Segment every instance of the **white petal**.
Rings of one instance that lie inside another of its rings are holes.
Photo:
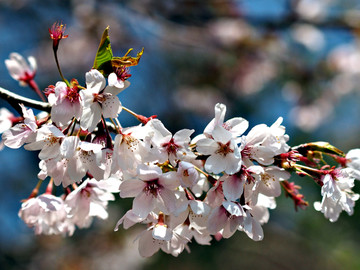
[[[152,232],[148,230],[148,231],[143,232],[139,240],[139,254],[143,257],[150,257],[158,251],[163,243],[163,241],[153,239],[152,234]]]
[[[87,88],[91,88],[92,89],[98,93],[103,89],[105,88],[106,82],[105,78],[104,77],[98,70],[94,69],[92,69],[92,70],[86,73],[86,82]]]
[[[148,194],[144,192],[142,192],[134,199],[133,204],[133,212],[137,215],[142,218],[145,218],[154,208],[155,200],[155,198],[152,194]]]
[[[239,199],[243,192],[244,182],[241,178],[235,175],[229,175],[224,178],[224,181],[222,186],[223,188],[224,195],[227,199],[231,201],[235,201],[238,199]]]
[[[221,206],[216,208],[215,208],[209,216],[208,221],[208,230],[210,234],[214,234],[221,230],[226,224],[228,220],[227,216],[226,215],[226,210]]]
[[[136,179],[131,179],[129,180],[123,181],[120,186],[120,197],[123,198],[131,197],[135,197],[143,190],[146,185],[144,182]]]
[[[105,101],[102,103],[103,115],[106,118],[117,118],[118,116],[118,115],[122,109],[122,107],[119,98],[116,96],[108,96]]]

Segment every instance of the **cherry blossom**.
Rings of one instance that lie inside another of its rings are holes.
[[[1,108],[0,111],[0,134],[7,130],[11,128],[13,124],[12,120],[14,117],[14,116],[10,111],[5,108]]]
[[[60,148],[62,141],[65,136],[60,130],[53,125],[44,125],[36,131],[36,137],[35,141],[28,144],[23,147],[27,150],[41,150],[39,153],[39,158],[45,160],[43,159],[57,158],[60,154]]]
[[[153,147],[151,150],[151,160],[156,160],[160,163],[164,163],[165,161],[169,160],[172,165],[176,165],[177,160],[185,160],[189,161],[196,157],[192,152],[189,147],[190,140],[190,136],[195,130],[184,129],[177,132],[173,135],[166,129],[162,122],[157,119],[153,119],[147,123],[148,132],[151,134],[151,143]]]
[[[74,225],[67,219],[67,213],[65,207],[64,201],[60,198],[50,194],[43,194],[35,198],[31,198],[22,203],[21,208],[19,212],[19,217],[30,227],[34,227],[35,234],[47,234],[45,235],[57,234],[72,235],[75,229]]]
[[[226,111],[226,107],[224,104],[218,103],[215,106],[215,117],[211,121],[206,127],[203,133],[207,136],[211,138],[213,130],[217,126],[221,126],[230,132],[233,136],[233,138],[240,136],[245,132],[249,125],[248,121],[240,117],[233,118],[228,120],[224,122]]]
[[[159,167],[151,167],[140,165],[138,168],[138,174],[137,179],[128,179],[121,183],[120,188],[120,195],[122,198],[135,197],[132,210],[137,215],[144,218],[152,211],[156,208],[166,214],[168,214],[176,210],[176,199],[174,191],[179,185],[179,181],[175,172],[171,172],[163,173]]]
[[[51,106],[52,104],[51,115],[51,119],[56,123],[62,125],[60,126],[64,126],[74,117],[79,120],[82,112],[82,108],[80,102],[80,98],[79,91],[76,84],[71,86],[72,87],[67,86],[65,82],[58,82],[54,88],[54,91],[48,94],[48,100]]]
[[[249,166],[253,164],[249,159],[253,159],[263,165],[271,165],[274,161],[274,156],[287,152],[290,149],[286,142],[288,141],[289,137],[285,133],[285,127],[281,125],[282,121],[281,116],[272,126],[268,127],[267,125],[263,124],[258,125],[252,128],[248,134],[243,138],[243,142],[244,146],[242,150],[242,154],[244,158],[245,165]]]
[[[117,96],[113,92],[113,87],[105,87],[106,82],[104,77],[97,69],[92,69],[91,71],[86,73],[86,81],[87,89],[80,91],[81,103],[83,107],[83,110],[80,123],[81,128],[90,132],[94,130],[96,126],[100,121],[102,115],[106,118],[116,118],[122,109],[121,104]]]
[[[212,133],[212,138],[207,138],[201,139],[196,143],[196,147],[199,153],[206,155],[210,155],[207,159],[205,163],[205,169],[209,172],[217,174],[223,171],[228,174],[233,174],[239,171],[241,164],[241,156],[239,148],[232,137],[232,134],[224,128],[220,126],[216,126]]]
[[[18,124],[7,130],[3,132],[2,137],[6,146],[12,148],[17,148],[21,147],[25,143],[30,143],[35,139],[37,126],[35,117],[33,113],[32,109],[27,109],[22,105],[20,104],[24,118],[24,122]]]
[[[5,64],[12,78],[18,81],[19,81],[20,85],[22,86],[26,86],[35,76],[37,68],[36,59],[32,56],[28,57],[28,64],[26,61],[20,54],[14,52],[10,54],[10,59],[5,59]]]
[[[222,230],[222,235],[224,238],[228,238],[232,236],[238,228],[243,221],[246,214],[242,206],[238,203],[234,202],[224,201],[221,206],[214,209],[211,213],[208,219],[208,230],[211,234],[215,234],[221,230]]]
[[[69,194],[67,196],[65,200],[66,207],[68,214],[68,216],[74,224],[80,228],[89,227],[92,221],[92,217],[98,217],[102,219],[108,219],[108,213],[106,209],[108,202],[115,200],[115,196],[111,192],[118,192],[119,181],[115,179],[111,180],[112,184],[108,184],[110,180],[104,180],[100,182],[94,179],[86,179],[82,184]]]

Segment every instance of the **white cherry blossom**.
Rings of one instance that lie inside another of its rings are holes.
[[[244,219],[244,216],[246,216],[245,212],[242,206],[238,203],[234,202],[224,201],[221,206],[214,209],[211,213],[208,219],[208,230],[211,234],[215,234],[221,230],[222,230],[222,235],[224,238],[228,238],[232,236],[236,231]]]
[[[17,124],[3,133],[2,136],[5,145],[10,148],[19,148],[25,143],[29,143],[34,140],[36,136],[36,132],[37,128],[36,119],[33,113],[32,109],[27,109],[21,104],[20,104],[25,122]]]
[[[67,86],[65,82],[57,82],[53,93],[48,94],[48,100],[51,106],[52,106],[51,111],[51,118],[55,123],[59,125],[64,126],[69,123],[70,120],[74,117],[79,120],[82,112],[82,108],[80,102],[80,97],[79,90],[76,85],[71,87]]]
[[[249,125],[248,121],[240,117],[236,117],[228,120],[224,122],[226,111],[226,107],[224,104],[218,103],[215,106],[215,116],[211,121],[206,127],[203,133],[208,137],[211,137],[213,131],[216,126],[221,126],[227,130],[231,133],[234,139],[239,136],[240,136],[245,132]]]
[[[103,219],[108,219],[108,213],[106,209],[108,201],[116,200],[112,192],[118,192],[119,182],[121,181],[116,181],[115,179],[109,180],[98,181],[94,179],[86,179],[82,184],[69,194],[67,196],[65,200],[66,207],[68,214],[68,218],[70,218],[72,222],[80,228],[89,227],[92,221],[92,217],[97,217]],[[107,186],[106,186],[109,182],[113,182]]]
[[[151,160],[156,160],[160,163],[164,163],[165,161],[169,160],[172,165],[176,165],[177,160],[185,160],[190,161],[196,157],[189,147],[190,137],[194,130],[184,129],[181,130],[172,135],[170,131],[168,131],[160,120],[156,119],[153,119],[147,123],[148,132],[152,134],[151,137],[151,142],[153,147],[151,150],[152,155]]]
[[[0,111],[0,134],[7,130],[11,128],[13,124],[12,120],[14,117],[14,116],[9,110],[5,108],[1,108]]]
[[[10,54],[10,59],[5,59],[5,64],[12,78],[18,81],[19,81],[20,85],[22,86],[26,86],[26,82],[34,78],[35,74],[36,74],[37,66],[35,58],[32,56],[28,57],[28,63],[24,58],[24,57],[17,53],[14,52]]]
[[[62,141],[65,136],[60,130],[53,125],[44,125],[36,131],[36,137],[35,141],[28,144],[24,146],[25,149],[33,151],[36,150],[41,150],[39,154],[39,159],[46,159],[55,158],[60,155],[60,148]]]
[[[137,179],[129,179],[122,182],[120,186],[120,195],[122,198],[135,197],[132,209],[134,213],[140,217],[145,218],[149,213],[155,209],[158,209],[166,214],[168,214],[176,210],[176,199],[174,191],[179,185],[179,181],[176,172],[171,172],[163,173],[159,167],[151,167],[140,165],[138,168],[138,174]]]
[[[346,166],[352,169],[353,171],[353,175],[356,179],[360,180],[360,149],[352,149],[347,153],[345,157],[346,161]]]
[[[196,147],[197,151],[201,154],[206,155],[211,155],[206,159],[205,166],[205,170],[209,172],[217,174],[223,171],[228,174],[233,174],[239,171],[241,167],[241,156],[239,148],[232,137],[232,134],[224,128],[220,126],[216,126],[212,133],[212,138],[207,138],[201,139],[197,142]]]
[[[43,194],[35,198],[31,198],[22,203],[21,208],[19,212],[19,217],[24,220],[27,225],[34,228],[35,234],[44,234],[48,235],[55,234],[72,235],[75,229],[74,225],[67,219],[67,213],[65,207],[64,201],[60,198],[53,195],[47,194]]]
[[[91,71],[86,73],[86,81],[87,89],[80,91],[81,102],[83,109],[80,124],[81,128],[90,132],[94,130],[96,126],[101,120],[102,115],[106,118],[116,118],[122,109],[121,104],[117,96],[113,92],[113,87],[105,87],[106,81],[103,75],[96,69],[92,69]]]
[[[244,161],[246,166],[250,166],[253,164],[247,159],[254,159],[259,163],[263,165],[271,165],[274,161],[274,156],[287,152],[290,149],[286,142],[288,141],[289,137],[285,133],[285,127],[281,125],[282,121],[282,117],[279,117],[272,126],[268,127],[267,125],[263,124],[257,125],[251,129],[247,135],[242,138],[244,146],[242,150],[242,154],[245,158]]]

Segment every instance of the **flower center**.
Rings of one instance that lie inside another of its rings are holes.
[[[72,103],[79,102],[79,98],[80,96],[78,92],[78,89],[75,87],[72,88],[68,87],[67,89],[66,98]]]
[[[146,185],[144,189],[144,191],[147,195],[151,194],[155,197],[157,197],[159,188],[161,188],[161,186],[158,182],[158,179],[153,179],[155,180],[146,181]]]
[[[163,142],[162,147],[166,149],[166,150],[170,155],[170,153],[175,154],[180,147],[180,146],[175,143],[173,138],[171,138],[171,139],[168,143],[164,143]]]
[[[216,154],[219,154],[225,157],[227,154],[235,152],[233,151],[235,150],[231,149],[230,145],[230,141],[225,144],[221,143],[222,142],[217,142],[218,144],[218,148],[216,152]]]

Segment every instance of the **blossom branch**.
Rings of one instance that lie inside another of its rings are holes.
[[[13,93],[12,92],[1,87],[0,88],[0,97],[7,101],[7,102],[17,110],[19,109],[17,107],[16,109],[16,104],[22,103],[26,106],[45,111],[50,112],[51,108],[50,104],[46,102],[37,101],[29,98],[24,97],[20,95]]]

